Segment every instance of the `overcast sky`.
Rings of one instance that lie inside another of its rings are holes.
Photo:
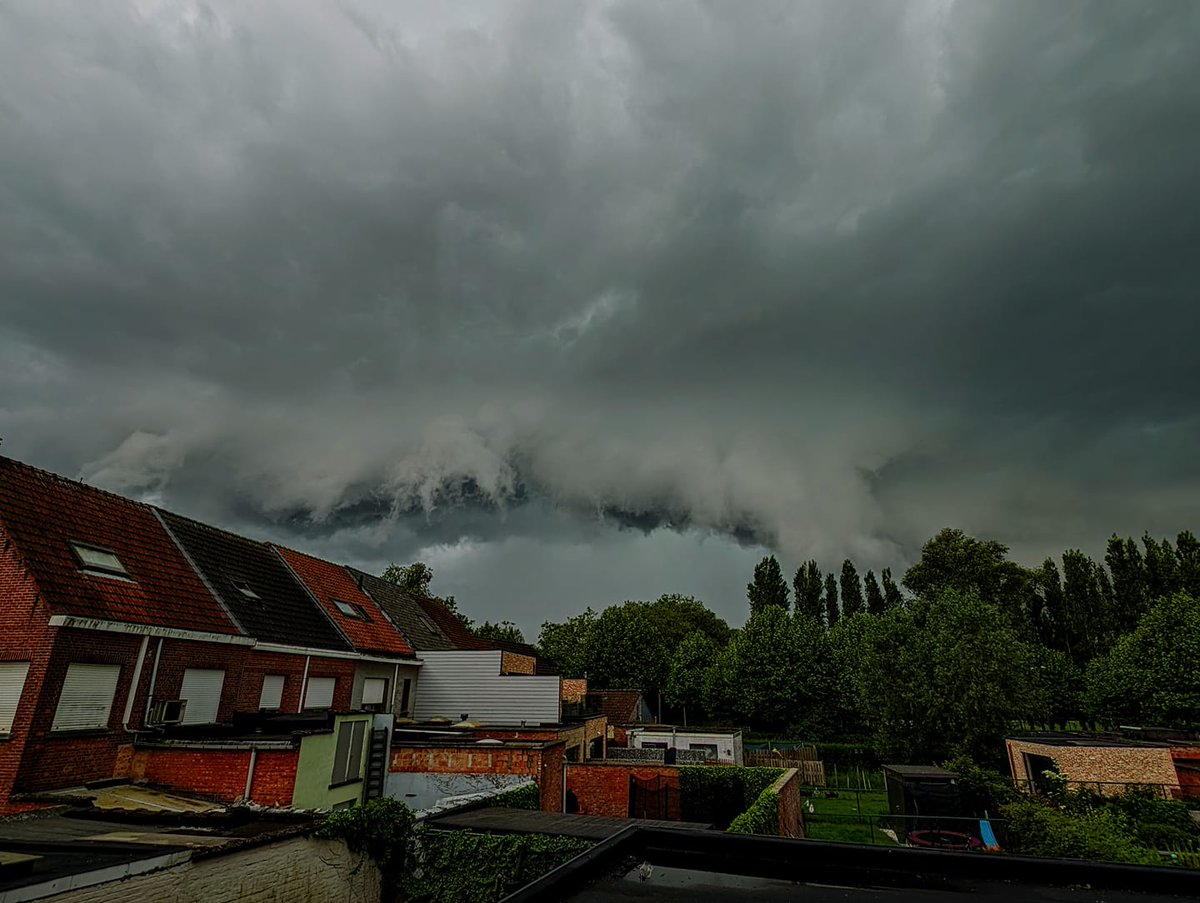
[[[671,590],[696,594],[737,625],[752,564],[770,547],[790,574],[804,558],[902,570],[930,534],[949,524],[1009,543],[1024,562],[1077,545],[1098,552],[1108,534],[1200,528],[1200,2],[998,0],[444,3],[349,0],[96,0],[0,2],[0,428],[4,454],[229,527],[371,569],[422,557],[470,615],[517,620],[531,638],[542,620]]]

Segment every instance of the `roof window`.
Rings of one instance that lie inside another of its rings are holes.
[[[337,609],[345,616],[361,620],[370,620],[364,609],[358,605],[349,603],[335,598],[331,600]]]
[[[251,588],[247,581],[239,579],[231,579],[231,582],[235,589],[245,597],[252,600],[260,601],[261,597]]]
[[[72,542],[71,546],[77,558],[85,571],[112,576],[128,577],[128,573],[117,555],[112,551],[98,547]]]

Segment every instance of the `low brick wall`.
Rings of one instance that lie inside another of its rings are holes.
[[[251,750],[208,750],[196,748],[144,748],[136,750],[132,758],[129,776],[132,780],[231,802],[244,799],[251,756]],[[266,806],[285,807],[291,805],[299,754],[297,750],[260,750],[256,757],[251,796],[253,802]]]
[[[800,838],[804,837],[803,803],[801,794],[802,776],[797,768],[790,768],[769,788],[778,795],[779,803],[779,834],[783,837]]]
[[[351,903],[377,903],[381,897],[380,872],[370,860],[351,853],[342,842],[294,839],[190,861],[159,871],[54,895],[55,902],[70,903],[226,903],[307,903],[334,899]]]
[[[579,805],[579,814],[623,818],[629,817],[631,777],[642,781],[658,779],[667,789],[667,810],[662,817],[668,820],[680,820],[681,795],[677,767],[648,764],[604,762],[592,764],[568,765],[566,781],[568,793],[573,793]]]

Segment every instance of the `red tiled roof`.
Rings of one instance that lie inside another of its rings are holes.
[[[10,536],[53,613],[104,620],[228,634],[239,632],[219,603],[206,588],[148,506],[0,457],[0,531]],[[72,548],[72,541],[113,551],[127,572],[129,580],[85,573]]]
[[[358,650],[409,656],[414,654],[413,648],[393,625],[372,598],[364,592],[346,568],[293,550],[273,545],[282,558]],[[370,620],[353,618],[340,611],[334,603],[335,599],[360,608]]]
[[[441,602],[432,598],[420,596],[414,596],[419,605],[453,644],[458,649],[484,650],[493,648],[492,644],[487,640],[474,636],[452,612]]]

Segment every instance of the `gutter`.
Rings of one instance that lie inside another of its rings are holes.
[[[135,634],[208,643],[247,646],[255,646],[255,640],[251,637],[234,634],[226,634],[150,625],[121,622],[59,614],[49,616],[49,626],[60,628],[70,628],[124,634]]]

